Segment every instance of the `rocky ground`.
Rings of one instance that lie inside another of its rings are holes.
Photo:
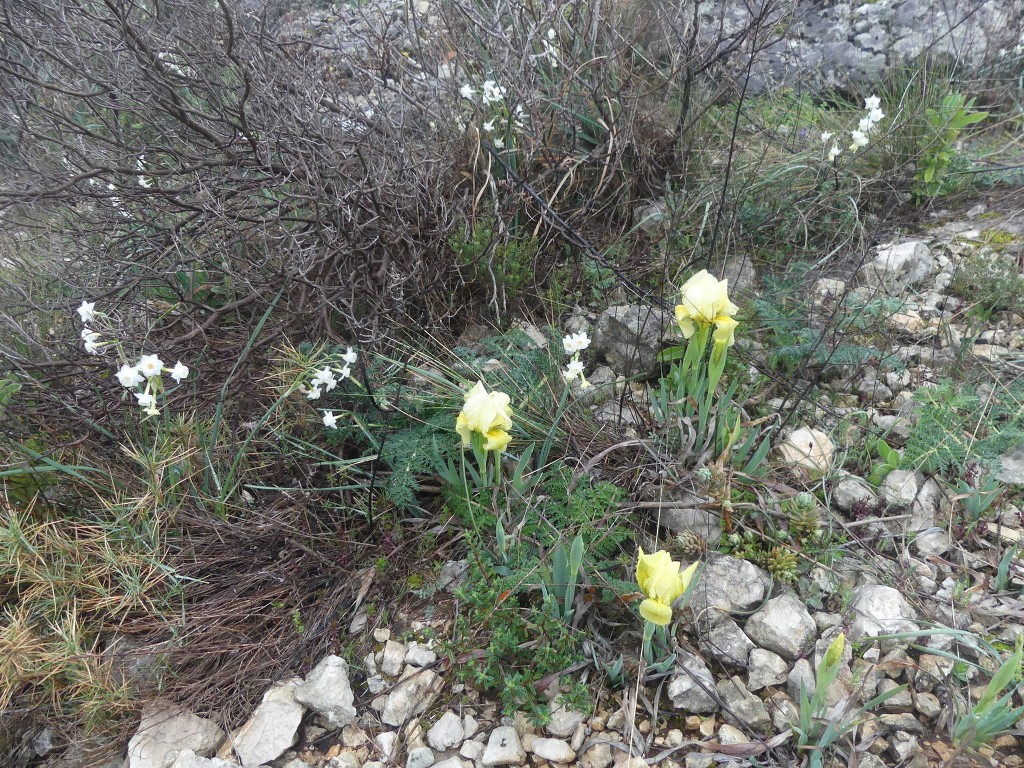
[[[1002,592],[993,586],[1001,555],[1023,538],[1024,444],[1005,452],[997,474],[1003,493],[983,524],[965,532],[956,511],[963,500],[945,484],[910,468],[893,469],[877,486],[841,466],[858,434],[840,434],[850,413],[860,412],[896,446],[914,430],[919,405],[911,393],[962,365],[982,365],[991,375],[991,387],[1005,386],[1024,370],[1024,307],[992,313],[987,328],[967,327],[966,299],[951,294],[950,286],[969,258],[993,256],[1022,260],[1024,212],[985,200],[959,216],[940,215],[935,225],[876,247],[873,259],[846,280],[822,278],[813,283],[814,305],[823,311],[853,290],[903,300],[885,321],[896,339],[893,351],[905,365],[826,383],[797,427],[777,451],[774,462],[791,472],[794,485],[824,476],[821,526],[848,533],[852,556],[811,571],[816,600],[739,555],[741,551],[695,486],[687,501],[665,502],[661,521],[674,532],[695,531],[708,547],[704,570],[681,623],[676,663],[654,686],[595,689],[593,714],[555,708],[549,723],[538,728],[523,715],[502,717],[500,706],[454,680],[450,665],[423,637],[445,635],[450,618],[408,616],[400,640],[389,628],[368,628],[365,615],[356,615],[350,628],[367,653],[361,660],[325,657],[307,676],[273,683],[247,723],[228,735],[216,724],[159,699],[148,705],[136,736],[106,765],[133,768],[324,768],[407,768],[578,765],[582,768],[794,764],[792,744],[802,686],[812,691],[820,658],[840,632],[848,639],[839,676],[827,695],[830,705],[893,694],[851,731],[856,760],[834,764],[867,766],[1024,765],[1024,741],[1013,731],[991,739],[970,756],[953,749],[948,731],[964,709],[958,691],[979,697],[987,679],[956,658],[987,664],[977,639],[1012,647],[1024,629],[1024,571],[1013,557]],[[628,433],[631,428],[611,394],[627,386],[620,377],[650,363],[663,336],[653,308],[621,306],[573,322],[593,329],[594,351],[606,364],[594,373],[593,410]],[[453,560],[441,572],[446,596],[463,577],[464,564]],[[33,743],[37,753],[46,754],[53,736],[44,730]],[[903,632],[918,636],[870,642],[872,637]],[[69,768],[82,760],[73,749],[62,761]],[[756,276],[745,275],[746,286],[756,291]]]

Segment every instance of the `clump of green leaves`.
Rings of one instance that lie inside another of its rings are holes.
[[[973,110],[975,99],[967,100],[963,94],[956,92],[946,93],[938,107],[926,107],[924,115],[924,130],[918,139],[919,156],[917,161],[918,171],[915,177],[914,194],[920,198],[932,198],[942,193],[945,188],[947,169],[958,153],[956,145],[964,129],[985,119],[986,113]]]
[[[875,443],[876,452],[881,461],[873,467],[867,478],[868,482],[877,487],[892,471],[900,469],[902,465],[902,453],[898,450],[889,446],[887,442],[879,438]]]
[[[534,554],[518,544],[513,544],[506,553],[508,566],[496,568],[485,559],[472,560],[466,585],[457,592],[461,610],[456,620],[453,638],[445,647],[454,663],[458,679],[479,689],[497,694],[507,715],[523,710],[536,720],[545,721],[549,716],[547,705],[541,698],[541,682],[583,660],[582,633],[572,628],[561,618],[553,596],[541,597],[536,588],[538,562]],[[575,706],[585,704],[576,695]]]
[[[780,371],[792,373],[808,364],[826,369],[884,362],[894,366],[900,361],[890,354],[880,361],[877,344],[872,344],[865,336],[881,326],[884,320],[899,309],[900,301],[891,297],[867,298],[852,292],[837,298],[835,305],[829,308],[827,317],[819,308],[817,318],[804,286],[808,265],[794,265],[780,276],[764,276],[762,296],[752,301],[758,320],[769,332],[769,364]]]
[[[951,293],[971,303],[976,314],[986,317],[995,311],[1016,309],[1020,304],[1020,298],[1024,293],[1024,277],[1013,254],[999,252],[990,247],[983,247],[969,254],[954,274],[950,286]]]
[[[468,269],[473,279],[503,293],[502,299],[513,300],[535,279],[538,244],[534,238],[519,237],[498,231],[492,220],[482,219],[471,225],[467,224],[462,231],[453,235],[449,240],[449,244],[459,263]]]
[[[1003,453],[1024,440],[1024,380],[996,389],[983,399],[975,391],[967,391],[947,379],[932,387],[921,388],[915,394],[915,400],[920,404],[917,420],[909,436],[904,452],[904,464],[931,474],[956,474],[971,460],[983,466],[992,466]]]
[[[958,747],[976,748],[990,742],[998,736],[1012,729],[1017,720],[1024,716],[1024,706],[1013,707],[1012,703],[1017,684],[1020,680],[1024,653],[1024,638],[1018,636],[1016,650],[996,670],[976,704],[971,705],[969,701],[963,711],[958,714],[952,730],[952,741]]]

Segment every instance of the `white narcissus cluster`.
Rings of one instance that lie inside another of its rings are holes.
[[[336,365],[328,364],[315,372],[307,384],[300,384],[297,390],[310,400],[319,400],[324,393],[330,392],[336,388],[341,381],[351,378],[351,366],[358,361],[358,353],[351,347],[347,347],[346,352],[340,355],[340,360],[344,365]],[[323,413],[322,419],[324,426],[332,429],[337,428],[338,417],[332,410],[328,410]]]
[[[458,414],[455,427],[465,446],[471,445],[474,433],[484,437],[484,451],[503,451],[512,438],[508,431],[512,426],[510,398],[507,394],[500,392],[488,392],[481,380],[466,394],[463,410]]]
[[[157,397],[164,389],[162,375],[167,372],[176,383],[180,383],[189,376],[189,368],[179,360],[172,369],[165,368],[163,362],[157,354],[143,354],[135,364],[122,363],[116,374],[118,381],[124,389],[133,390],[141,385],[145,384],[145,390],[132,392],[138,403],[148,416],[158,416]],[[106,342],[100,342],[101,333],[87,326],[81,330],[80,335],[87,353],[99,355],[105,346],[114,346],[120,351],[123,347],[116,338]],[[95,302],[84,300],[76,310],[83,323],[101,323],[108,316],[97,311]],[[109,323],[103,329],[110,333]]]
[[[572,356],[563,375],[568,384],[579,377],[581,389],[588,389],[591,385],[584,376],[584,365],[580,358],[580,353],[590,346],[591,341],[586,332],[579,332],[564,336],[562,342],[564,352]]]
[[[734,317],[739,308],[728,299],[728,280],[717,280],[704,269],[690,278],[683,286],[681,292],[681,303],[675,307],[675,320],[684,337],[689,340],[700,326],[709,327],[714,325],[713,339],[717,345],[732,346],[734,342],[734,331],[738,324]]]

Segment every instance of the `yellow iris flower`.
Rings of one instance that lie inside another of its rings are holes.
[[[509,396],[501,392],[487,392],[483,382],[479,382],[467,393],[463,410],[458,415],[455,428],[461,437],[465,447],[472,443],[473,432],[478,433],[485,438],[484,449],[488,451],[503,451],[511,439],[508,431],[512,425]]]
[[[670,623],[672,616],[672,603],[685,592],[691,581],[698,566],[696,561],[684,571],[680,572],[680,563],[672,560],[669,552],[662,550],[649,555],[645,554],[641,547],[636,572],[636,578],[640,589],[646,596],[639,609],[641,617],[661,627]]]
[[[727,294],[728,280],[718,280],[705,270],[701,270],[690,278],[682,287],[682,302],[675,307],[675,320],[685,338],[689,340],[699,326],[716,326],[712,337],[718,345],[732,346],[734,342],[734,330],[738,324],[734,317],[739,308],[730,301]]]

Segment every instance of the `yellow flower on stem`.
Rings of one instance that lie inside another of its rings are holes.
[[[464,447],[472,444],[474,432],[484,437],[484,451],[503,451],[511,439],[508,431],[512,425],[509,396],[501,392],[488,392],[482,382],[478,382],[466,395],[464,407],[457,417],[456,430],[462,438]]]
[[[715,326],[714,339],[716,343],[731,346],[734,342],[733,332],[738,323],[733,318],[739,308],[730,301],[727,294],[728,280],[718,280],[704,269],[692,276],[683,286],[681,303],[675,307],[675,320],[685,338],[689,340],[699,327]]]
[[[658,626],[665,626],[670,623],[672,615],[672,603],[686,591],[698,566],[696,561],[684,571],[680,572],[680,563],[672,560],[669,552],[662,550],[649,555],[645,554],[641,547],[636,572],[637,583],[640,589],[646,596],[639,609],[644,619]]]

